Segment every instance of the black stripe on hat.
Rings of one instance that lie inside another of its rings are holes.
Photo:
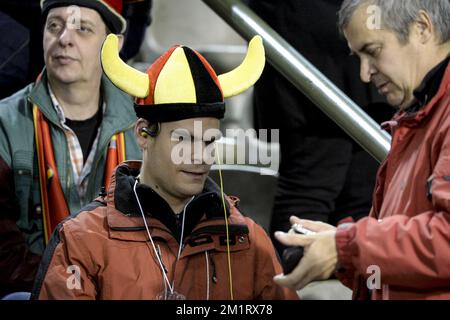
[[[202,62],[198,57],[197,54],[187,47],[183,47],[186,57],[187,58],[195,86],[197,103],[199,104],[208,103],[215,103],[223,101],[223,97],[221,92],[211,75],[205,67]]]
[[[149,105],[135,105],[134,108],[138,118],[143,118],[153,123],[160,122],[169,122],[187,119],[205,117],[211,117],[221,119],[224,117],[225,109],[225,102],[220,102],[218,103],[199,104],[191,103],[173,103]]]

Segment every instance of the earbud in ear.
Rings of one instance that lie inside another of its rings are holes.
[[[150,128],[146,127],[141,128],[140,131],[140,135],[145,138],[152,137],[157,137],[158,133],[159,135],[160,128],[160,124],[158,123],[155,124],[150,126]]]
[[[149,129],[144,127],[144,128],[141,129],[140,134],[142,137],[147,138],[150,136],[152,136],[151,131],[150,133]]]

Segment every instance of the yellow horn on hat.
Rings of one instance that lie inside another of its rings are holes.
[[[265,64],[265,54],[261,36],[254,36],[249,44],[247,53],[245,58],[241,64],[233,70],[227,73],[218,76],[222,91],[225,98],[240,94],[255,84],[261,75]]]
[[[141,98],[146,98],[149,93],[149,86],[150,82],[148,74],[135,69],[129,66],[124,62],[123,62],[119,56],[119,41],[117,36],[113,34],[109,34],[104,42],[101,53],[101,59],[103,70],[110,80],[120,89],[134,97]]]

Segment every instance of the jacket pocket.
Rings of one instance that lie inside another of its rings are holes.
[[[14,154],[12,160],[12,166],[14,175],[15,193],[19,205],[20,215],[17,224],[18,227],[22,232],[31,251],[38,254],[43,251],[42,234],[42,213],[40,199],[40,192],[38,176],[34,169],[34,154],[32,151],[18,150]]]
[[[28,221],[31,217],[31,213],[30,206],[32,201],[30,196],[31,192],[33,177],[33,152],[24,150],[19,150],[14,153],[12,160],[12,165],[14,176],[15,190],[15,194],[19,203],[20,209],[20,217],[18,222],[19,228],[27,228]]]

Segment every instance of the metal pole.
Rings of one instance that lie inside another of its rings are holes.
[[[267,57],[273,66],[344,130],[348,134],[377,160],[381,162],[386,156],[390,148],[390,136],[379,128],[378,124],[363,111],[348,97],[288,43],[266,23],[244,4],[238,0],[202,0],[244,38],[249,40],[258,33],[263,39]]]

